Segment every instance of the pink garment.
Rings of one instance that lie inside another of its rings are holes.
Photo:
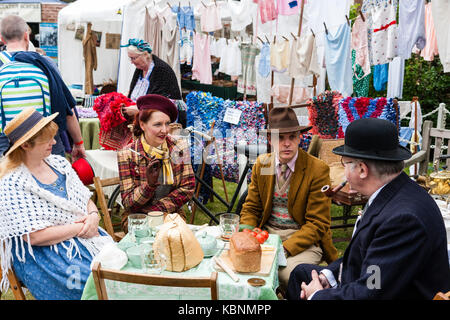
[[[192,79],[197,80],[201,83],[206,84],[212,84],[212,70],[211,65],[210,42],[208,34],[204,36],[199,32],[194,33],[194,53],[192,71]]]
[[[290,85],[274,85],[271,90],[272,96],[280,103],[289,103]],[[294,87],[293,94],[292,104],[300,104],[305,102],[312,97],[311,88]]]
[[[421,50],[421,56],[427,61],[434,61],[434,56],[439,54],[438,49],[432,12],[432,2],[427,3],[425,6],[425,27],[426,43],[425,47]]]
[[[278,14],[283,15],[291,15],[298,14],[301,3],[302,0],[277,0],[277,4]]]
[[[353,66],[353,71],[356,77],[356,65],[360,65],[364,71],[364,75],[362,78],[371,73],[370,61],[369,57],[367,23],[359,16],[357,16],[352,29],[351,48],[356,51],[355,63]]]
[[[276,8],[274,0],[259,0],[258,3],[260,14],[262,24],[266,23],[266,22],[275,20],[278,16],[278,9]]]
[[[211,4],[201,5],[200,10],[199,8],[200,18],[201,30],[204,32],[214,32],[214,31],[222,29],[222,25],[220,12],[218,6],[217,6],[213,3]]]

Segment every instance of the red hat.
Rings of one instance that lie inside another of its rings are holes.
[[[160,111],[168,115],[171,121],[171,122],[175,122],[178,116],[178,111],[175,105],[170,99],[160,95],[154,94],[150,94],[139,97],[136,102],[139,110],[152,109]]]
[[[91,166],[87,160],[83,158],[80,158],[72,164],[72,167],[75,171],[84,185],[89,185],[93,183],[93,178],[95,175],[93,170]]]

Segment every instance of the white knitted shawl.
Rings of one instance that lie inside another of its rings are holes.
[[[68,199],[57,196],[39,186],[26,166],[22,164],[17,168],[0,179],[0,257],[2,273],[2,278],[0,282],[0,290],[6,290],[9,285],[7,274],[12,264],[13,253],[12,248],[12,241],[15,241],[16,248],[15,255],[19,261],[25,262],[25,248],[23,236],[27,237],[27,246],[29,254],[34,258],[29,236],[30,233],[53,226],[70,224],[87,214],[87,205],[92,193],[82,183],[68,161],[61,156],[51,155],[45,159],[49,165],[66,176],[66,187]],[[77,238],[89,252],[93,258],[106,243],[113,241],[110,236],[100,236],[87,239]],[[77,255],[81,256],[76,242],[72,238],[60,243],[66,250],[67,257],[71,259]],[[50,246],[58,254],[57,245]]]

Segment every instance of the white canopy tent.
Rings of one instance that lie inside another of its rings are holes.
[[[118,74],[119,49],[106,49],[105,33],[121,34],[123,16],[121,14],[124,4],[129,3],[129,0],[79,0],[70,4],[61,10],[58,15],[58,63],[63,79],[68,85],[79,84],[84,85],[84,62],[82,41],[75,38],[75,34],[78,27],[83,27],[86,31],[88,22],[92,22],[92,30],[97,31],[102,33],[100,47],[97,47],[97,70],[93,72],[95,84],[100,84],[111,79],[116,82]]]

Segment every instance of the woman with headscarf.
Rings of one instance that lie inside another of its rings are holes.
[[[148,43],[142,40],[136,39],[129,39],[128,44],[121,47],[127,47],[128,56],[131,62],[136,68],[131,81],[128,97],[135,101],[140,97],[147,94],[158,94],[173,100],[182,100],[180,89],[174,70],[165,62],[152,53],[152,49]],[[128,115],[133,116],[138,112],[137,107],[128,107],[123,109]]]

